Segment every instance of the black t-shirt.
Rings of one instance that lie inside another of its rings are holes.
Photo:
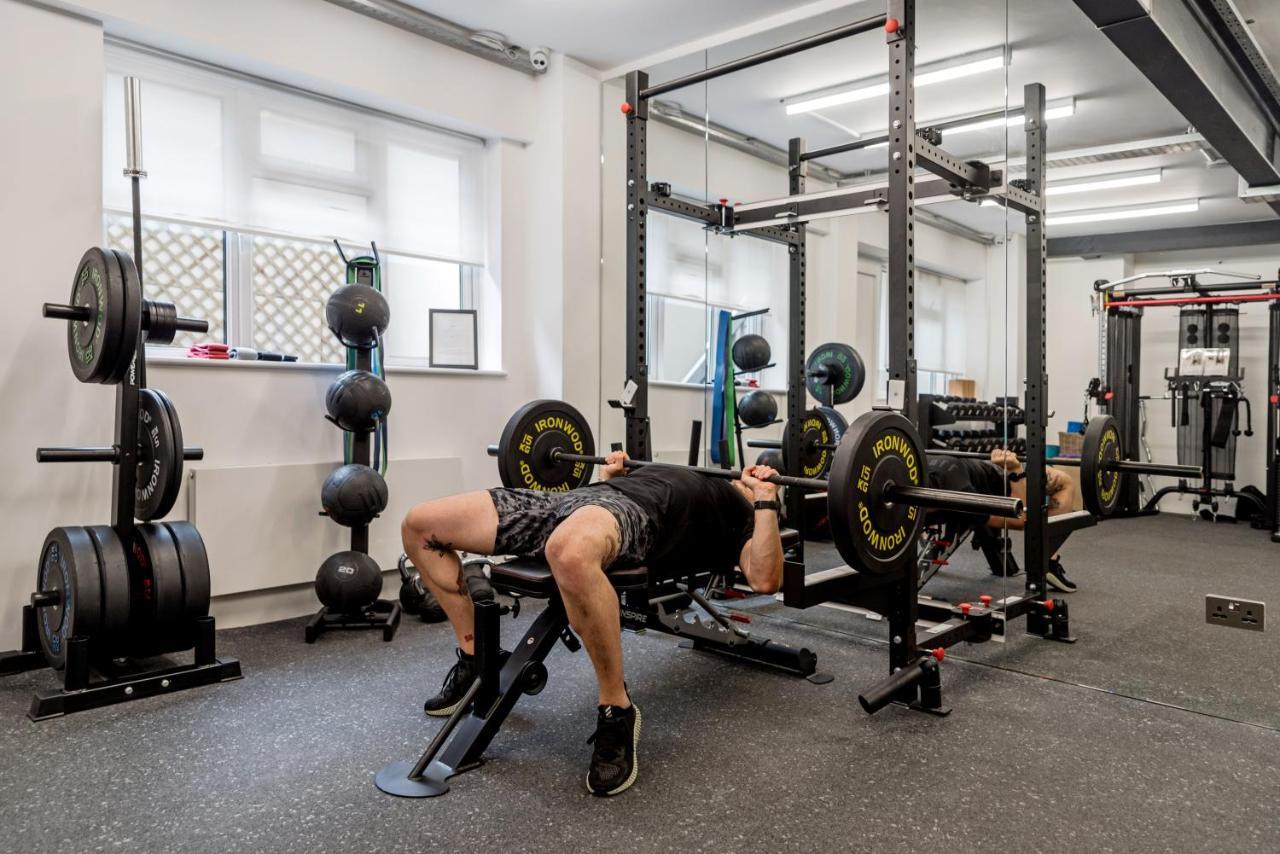
[[[1008,495],[1006,472],[990,461],[937,455],[927,455],[928,485],[935,488],[996,496]],[[978,518],[967,513],[957,518],[972,522]],[[946,511],[941,511],[936,515],[943,515]]]
[[[655,566],[677,564],[683,568],[727,571],[735,566],[745,545],[754,534],[754,507],[728,480],[702,475],[681,467],[648,464],[598,485],[615,489],[633,500],[654,519],[657,527],[654,546],[647,559]]]

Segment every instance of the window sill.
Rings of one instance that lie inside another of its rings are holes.
[[[343,365],[323,363],[263,361],[233,359],[223,360],[201,359],[161,353],[147,353],[147,366],[154,368],[182,367],[207,368],[218,370],[230,369],[299,371],[338,374],[348,369]],[[386,373],[393,375],[432,375],[468,377],[503,378],[507,376],[506,370],[480,370],[400,366],[386,366]]]

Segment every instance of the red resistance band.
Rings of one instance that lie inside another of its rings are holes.
[[[1280,294],[1275,293],[1234,296],[1215,296],[1185,297],[1161,299],[1140,299],[1107,301],[1105,306],[1139,306],[1180,305],[1200,303],[1217,303],[1224,304],[1237,302],[1260,301],[1271,301],[1280,300]]]

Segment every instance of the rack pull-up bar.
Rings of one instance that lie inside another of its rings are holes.
[[[888,143],[890,136],[886,135],[861,139],[839,144],[825,148],[801,153],[800,160],[805,161],[817,159],[867,148]]]
[[[1106,307],[1117,306],[1158,306],[1209,303],[1223,304],[1240,302],[1263,301],[1273,301],[1280,300],[1280,293],[1265,293],[1234,296],[1227,295],[1154,299],[1110,300],[1106,302]]]
[[[885,14],[858,21],[779,46],[644,89],[639,92],[639,99],[646,100],[679,89],[785,57],[848,37],[884,27],[888,21]]]

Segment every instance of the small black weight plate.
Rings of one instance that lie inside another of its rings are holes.
[[[181,622],[185,606],[182,573],[177,548],[169,531],[161,525],[145,523],[137,526],[129,548],[132,591],[129,653],[136,658],[149,657],[182,648]]]
[[[210,604],[211,584],[208,557],[202,538],[195,526],[186,520],[161,523],[170,533],[175,543],[180,561],[184,587],[184,621],[189,623],[199,617],[207,616]]]
[[[37,607],[36,618],[39,638],[47,663],[57,669],[63,669],[66,663],[67,643],[73,636],[92,637],[98,632],[101,621],[101,580],[97,552],[84,527],[60,527],[52,530],[46,537],[37,571],[37,594],[49,594],[54,601]]]
[[[542,491],[567,491],[590,483],[593,465],[585,462],[553,461],[551,454],[555,449],[588,456],[595,456],[594,440],[586,419],[573,407],[561,401],[547,399],[533,401],[520,408],[506,423],[499,442],[497,456],[501,483],[510,488],[527,488]]]
[[[109,526],[93,526],[86,529],[97,551],[100,563],[102,613],[101,626],[102,644],[94,644],[112,650],[122,649],[128,639],[131,608],[131,589],[129,564],[124,545],[115,530]]]
[[[129,372],[139,345],[142,320],[142,287],[140,277],[132,259],[128,254],[115,250],[110,250],[109,255],[114,258],[121,278],[124,296],[124,304],[122,314],[122,348],[118,357],[114,360],[111,373],[106,382],[113,384],[121,382]]]
[[[843,559],[855,570],[881,575],[905,572],[916,557],[916,540],[924,520],[924,512],[918,507],[884,500],[883,492],[889,485],[918,486],[926,484],[925,460],[915,428],[907,419],[894,412],[877,411],[862,415],[853,422],[835,454],[829,477],[828,499],[831,534]]]
[[[171,494],[172,498],[168,499],[170,508],[176,500],[182,486],[184,471],[184,439],[180,419],[175,405],[170,397],[164,392],[152,389],[152,393],[156,395],[168,413],[170,425],[174,441],[174,448],[173,465],[169,468],[168,486],[166,492],[166,497]],[[161,516],[166,515],[168,511],[164,512]]]
[[[786,452],[786,443],[784,439],[784,465],[788,473],[807,478],[819,478],[825,476],[829,469],[835,452],[824,446],[838,444],[840,436],[833,433],[827,416],[815,409],[810,409],[804,413],[801,424],[799,468],[795,471],[790,467]]]
[[[815,410],[826,423],[826,430],[832,438],[832,444],[839,444],[848,428],[848,423],[842,414],[833,408],[819,405]]]
[[[85,252],[76,270],[69,305],[89,309],[89,319],[71,321],[67,323],[68,352],[72,370],[79,381],[89,383],[108,383],[115,370],[124,346],[124,328],[122,324],[126,300],[121,274],[110,250],[93,247]]]
[[[849,402],[859,394],[865,382],[866,370],[862,358],[854,348],[842,343],[834,342],[820,345],[812,351],[806,363],[806,385],[811,395],[819,401],[833,405]],[[829,401],[827,388],[831,388],[831,398]]]
[[[1122,443],[1114,418],[1110,416],[1095,416],[1088,422],[1083,443],[1081,463],[1081,492],[1083,504],[1088,511],[1097,516],[1106,517],[1115,513],[1120,502],[1123,473],[1107,465],[1124,459]]]
[[[135,517],[140,520],[149,521],[162,517],[172,510],[182,483],[181,427],[176,418],[176,411],[163,393],[154,389],[139,389],[137,477],[135,491]]]

